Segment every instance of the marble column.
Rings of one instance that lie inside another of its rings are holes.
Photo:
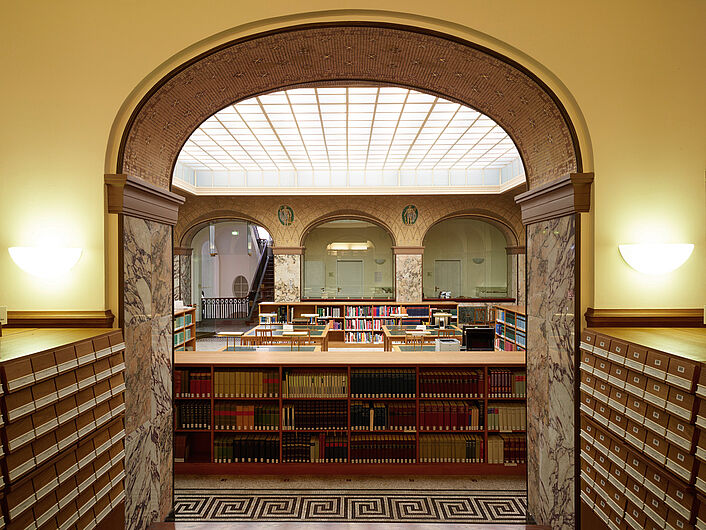
[[[274,301],[282,303],[289,302],[299,302],[301,299],[301,259],[303,252],[303,247],[273,247],[274,267]]]
[[[172,509],[172,404],[171,397],[173,300],[171,291],[172,283],[172,227],[166,224],[124,215],[122,219],[123,271],[124,286],[123,297],[123,323],[125,336],[126,422],[125,463],[126,468],[125,491],[126,529],[142,530],[155,521],[163,521]]]
[[[174,300],[182,300],[185,305],[191,305],[192,294],[191,279],[191,263],[192,249],[187,247],[174,247],[174,254],[173,258],[174,264]]]
[[[422,261],[423,247],[392,247],[395,254],[395,285],[396,301],[402,303],[417,303],[422,301],[422,282],[423,278],[422,271]]]
[[[527,401],[528,417],[527,428],[528,450],[528,510],[539,524],[548,525],[553,529],[572,529],[576,527],[575,464],[576,457],[575,438],[575,362],[576,252],[576,214],[527,225],[528,330],[527,335]]]

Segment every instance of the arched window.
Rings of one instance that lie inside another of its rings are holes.
[[[326,222],[315,227],[306,236],[304,242],[303,279],[303,298],[348,299],[394,299],[394,261],[392,251],[392,239],[385,229],[370,222],[352,219],[345,219]]]
[[[492,224],[472,218],[455,218],[440,222],[430,228],[424,238],[423,271],[423,294],[425,298],[439,298],[444,293],[450,293],[450,298],[499,298],[508,296],[508,260],[505,249],[508,245],[505,235]]]

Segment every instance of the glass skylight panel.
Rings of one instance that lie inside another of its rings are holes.
[[[178,160],[181,172],[177,178],[182,182],[208,187],[312,186],[316,187],[365,186],[479,186],[521,181],[524,176],[521,162],[513,141],[493,120],[473,109],[427,94],[403,88],[370,86],[291,89],[247,99],[226,107],[205,121],[186,142]],[[184,172],[201,172],[189,180],[183,177]]]

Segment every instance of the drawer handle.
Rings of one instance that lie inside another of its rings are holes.
[[[658,412],[654,411],[653,412],[653,416],[655,419],[659,419],[660,416]]]
[[[639,384],[640,382],[640,378],[638,377],[634,377],[633,379],[634,383],[635,383]]]
[[[654,507],[658,507],[659,505],[659,503],[654,499],[652,499],[651,503]]]
[[[653,385],[653,390],[657,391],[659,392],[661,388],[660,385],[655,385],[657,384]]]
[[[654,440],[653,438],[653,442],[652,442],[655,447],[658,447],[660,445],[660,441],[655,438]]]
[[[638,433],[639,431],[637,427],[633,427],[633,431],[634,433]],[[633,461],[633,464],[637,465],[637,461]]]
[[[618,415],[616,415],[615,418],[617,422],[621,422],[622,420],[622,418]]]
[[[679,366],[678,365],[677,370],[679,373],[683,373],[685,372],[685,368],[683,366]]]
[[[640,358],[639,357],[639,353],[635,352],[634,351],[633,356],[636,359]]]
[[[655,474],[653,477],[656,482],[661,482],[661,478],[660,476]]]
[[[633,488],[635,492],[639,492],[640,489],[638,485],[634,485]]]
[[[680,394],[677,393],[675,397],[676,397],[677,401],[681,401],[680,402],[684,400],[684,396]]]
[[[615,348],[616,352],[616,353],[620,353],[621,352],[621,348],[616,346]]]
[[[684,461],[684,455],[680,453],[678,454],[677,455],[678,459],[682,462]]]
[[[635,406],[638,410],[640,407],[640,402],[638,401],[634,401],[634,408]]]
[[[654,360],[654,365],[657,366],[661,366],[661,360],[657,359]]]
[[[679,499],[683,499],[684,497],[683,493],[680,491],[676,491],[676,495]]]
[[[622,393],[618,392],[615,393],[617,394],[615,394],[618,399],[621,399],[622,397]]]
[[[684,528],[684,524],[681,520],[677,520],[676,522],[678,527],[680,528]]]
[[[622,374],[622,370],[620,369],[616,369],[616,373],[617,375],[621,375]]]
[[[635,467],[639,466],[639,460],[638,462],[635,458],[632,463]],[[636,492],[637,490],[637,486],[635,486]]]
[[[678,430],[683,432],[685,428],[683,424],[677,424],[677,428]]]

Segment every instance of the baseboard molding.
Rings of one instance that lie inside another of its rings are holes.
[[[8,324],[4,327],[11,328],[112,328],[115,317],[109,309],[102,311],[8,311]]]
[[[704,309],[605,309],[587,308],[585,316],[588,327],[690,327],[695,328],[704,327]]]

